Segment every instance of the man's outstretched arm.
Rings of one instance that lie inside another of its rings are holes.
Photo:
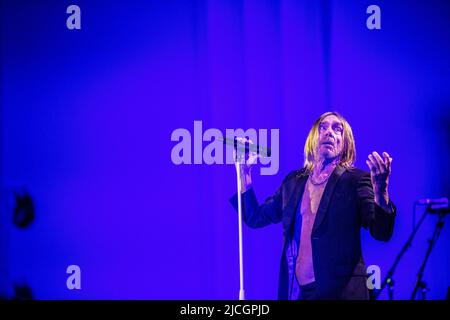
[[[383,154],[383,159],[376,151],[368,156],[366,162],[370,170],[370,177],[368,174],[363,176],[358,183],[357,190],[358,196],[360,200],[360,213],[363,227],[369,230],[372,236],[376,239],[384,241],[388,241],[391,237],[393,232],[394,222],[396,214],[396,209],[389,197],[388,190],[389,178],[391,171],[392,158],[385,152]]]
[[[266,199],[264,203],[260,205],[258,202],[253,188],[249,188],[241,195],[242,199],[242,209],[244,222],[251,228],[258,228],[281,222],[282,216],[281,186],[280,189],[276,191],[274,195]],[[230,200],[231,203],[236,210],[238,209],[237,194],[235,194]]]
[[[264,203],[260,205],[257,200],[255,193],[252,186],[251,171],[253,165],[258,157],[256,153],[249,153],[249,159],[244,163],[239,164],[241,183],[241,199],[243,218],[245,223],[252,228],[259,228],[282,221],[282,201],[281,192],[282,186],[270,197],[266,199]],[[230,200],[231,203],[236,210],[238,210],[238,196],[236,193]]]

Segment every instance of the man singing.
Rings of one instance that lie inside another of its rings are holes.
[[[353,167],[355,156],[355,144],[351,127],[343,117],[335,112],[327,112],[319,117],[311,128],[304,147],[304,168],[289,173],[277,191],[262,204],[258,204],[251,182],[251,168],[258,155],[251,153],[247,162],[240,165],[241,174],[243,219],[249,227],[258,228],[279,222],[283,222],[283,249],[280,266],[278,298],[295,300],[334,299],[369,299],[369,292],[366,284],[367,274],[361,250],[360,233],[361,226],[369,230],[371,235],[377,240],[388,241],[392,235],[396,210],[388,195],[388,185],[392,159],[385,151],[381,157],[376,151],[369,155],[366,161],[371,174]],[[237,194],[230,200],[237,209]]]

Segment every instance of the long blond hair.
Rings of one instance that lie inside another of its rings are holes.
[[[354,139],[352,130],[349,124],[343,116],[336,112],[327,112],[323,114],[316,120],[311,129],[306,140],[304,148],[304,168],[307,172],[311,172],[314,166],[314,161],[318,158],[317,151],[317,145],[319,126],[323,119],[328,116],[333,115],[337,117],[342,123],[343,127],[343,148],[339,162],[339,166],[340,165],[346,168],[353,167],[356,159],[356,151]]]

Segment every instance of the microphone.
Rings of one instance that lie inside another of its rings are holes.
[[[448,206],[431,206],[428,210],[429,213],[434,214],[444,214],[442,215],[450,214],[450,207]]]
[[[448,205],[449,201],[448,198],[442,197],[444,198],[438,198],[433,199],[431,198],[419,199],[414,203],[421,205]]]
[[[271,155],[271,148],[262,146],[255,144],[246,142],[244,143],[237,140],[237,137],[232,138],[224,137],[225,138],[218,137],[217,139],[218,141],[222,141],[224,145],[232,146],[239,151],[245,151],[245,154],[248,154],[250,152],[254,152],[258,154],[259,156],[264,157],[270,157]]]
[[[450,213],[449,201],[448,198],[445,197],[441,198],[434,198],[436,199],[428,198],[416,200],[415,204],[422,205],[426,205],[428,206],[427,210],[429,213],[440,214],[446,214]]]

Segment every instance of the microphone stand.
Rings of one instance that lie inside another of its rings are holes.
[[[238,219],[239,241],[239,263],[240,281],[239,300],[245,300],[244,282],[243,261],[243,246],[242,223],[241,183],[241,176],[240,165],[242,161],[245,161],[245,155],[250,152],[254,152],[265,156],[270,157],[271,153],[271,149],[269,148],[253,144],[244,143],[240,142],[235,138],[222,138],[217,139],[222,142],[226,145],[233,146],[235,150],[236,155],[234,159],[236,170],[237,184],[238,206]]]
[[[426,283],[422,281],[423,275],[424,270],[429,257],[433,248],[437,241],[441,231],[444,225],[443,219],[445,214],[440,212],[438,215],[439,217],[437,222],[431,239],[428,241],[429,245],[423,262],[419,270],[416,283],[410,300],[415,300],[416,295],[419,288],[421,288],[421,296],[422,300],[425,300],[425,295],[427,290]]]
[[[375,295],[375,299],[377,299],[385,287],[388,286],[388,290],[389,300],[393,300],[393,296],[394,282],[393,276],[397,266],[401,259],[404,254],[410,246],[416,234],[423,222],[425,218],[428,213],[428,208],[422,216],[418,223],[414,228],[411,234],[399,253],[396,258],[392,266],[388,272],[380,287],[380,289]]]
[[[243,247],[242,224],[242,219],[241,186],[241,179],[240,164],[242,159],[245,159],[245,153],[243,158],[238,151],[236,152],[235,163],[237,178],[238,212],[238,219],[239,241],[239,263],[240,281],[239,300],[245,300],[244,282],[243,261]]]

